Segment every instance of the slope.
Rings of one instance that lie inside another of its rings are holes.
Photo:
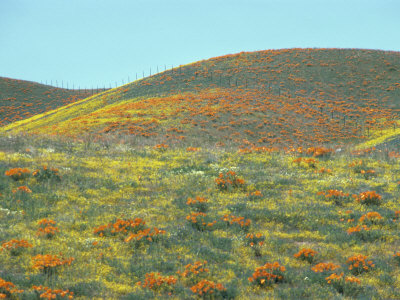
[[[69,90],[27,81],[11,79],[10,78],[0,77],[0,126],[6,125],[12,122],[28,118],[34,115],[58,108],[63,105],[68,104],[87,97],[92,94],[92,91],[86,90]]]
[[[209,59],[172,69],[74,103],[43,115],[39,115],[25,121],[15,123],[3,128],[3,132],[47,133],[65,136],[78,137],[90,133],[99,138],[106,136],[129,138],[142,144],[168,143],[197,146],[207,144],[232,145],[260,147],[284,147],[306,145],[358,142],[381,130],[394,127],[400,105],[398,99],[400,95],[400,53],[371,50],[345,49],[287,49],[242,53]]]

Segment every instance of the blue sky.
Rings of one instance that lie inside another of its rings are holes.
[[[115,86],[116,82],[120,85],[143,75],[148,76],[151,68],[152,72],[175,66],[226,54],[250,51],[298,47],[303,48],[362,48],[400,51],[400,0],[214,0],[21,0],[0,0],[0,76],[41,82],[50,82],[77,87]]]

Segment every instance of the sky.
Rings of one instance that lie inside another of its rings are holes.
[[[400,0],[0,0],[0,76],[39,82],[72,88],[113,87],[150,75],[165,69],[218,56],[248,51],[289,48],[356,48],[400,51]]]

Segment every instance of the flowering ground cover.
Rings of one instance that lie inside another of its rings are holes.
[[[399,52],[350,49],[285,49],[242,53],[214,58],[174,68],[64,106],[56,110],[37,115],[1,128],[3,132],[24,132],[66,136],[79,138],[90,133],[97,140],[112,136],[117,140],[122,138],[133,140],[139,145],[151,145],[155,138],[161,143],[197,148],[209,142],[243,147],[243,152],[251,148],[313,146],[365,141],[384,134],[400,133],[397,122],[400,107],[398,99],[400,95]]]
[[[58,108],[58,107],[75,102],[79,100],[87,97],[92,94],[92,90],[77,90],[57,88],[52,86],[31,82],[2,77],[0,77],[0,127],[16,121],[26,119],[34,115]]]
[[[102,142],[74,142],[68,139],[12,136],[0,138],[0,298],[36,299],[40,296],[61,299],[90,299],[94,298],[144,299],[161,298],[184,299],[213,298],[217,299],[270,298],[292,299],[311,298],[326,299],[351,297],[395,299],[400,297],[400,238],[399,157],[378,150],[330,152],[326,149],[294,149],[290,151],[243,151],[218,147],[212,147],[193,150],[172,145],[168,147],[138,147],[132,144],[110,144]],[[376,177],[366,177],[360,171],[359,165],[376,171]],[[314,158],[314,165],[298,162],[298,158]],[[330,169],[331,173],[317,172],[321,168]]]

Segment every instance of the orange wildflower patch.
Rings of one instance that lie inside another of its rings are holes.
[[[319,263],[310,269],[316,273],[320,273],[328,271],[332,271],[340,268],[342,266],[332,263]]]
[[[344,191],[333,189],[331,189],[324,192],[323,191],[316,193],[319,195],[324,195],[326,199],[328,199],[333,200],[335,204],[339,205],[343,204],[343,200],[344,202],[349,196],[349,194],[347,193],[342,192]]]
[[[355,233],[368,231],[371,229],[365,225],[359,226],[361,225],[357,225],[357,226],[349,228],[347,231],[348,234],[350,235]]]
[[[144,229],[140,230],[136,233],[130,233],[126,239],[125,240],[127,243],[131,241],[140,242],[141,240],[151,242],[156,241],[159,236],[165,234],[166,232],[165,230],[161,230],[155,227],[153,229],[149,228]]]
[[[32,247],[32,244],[31,244],[27,241],[23,239],[19,240],[14,239],[7,242],[4,242],[2,245],[2,251],[4,250],[9,251],[12,255],[16,255],[20,254],[23,249]]]
[[[284,273],[287,269],[285,267],[280,265],[278,261],[273,263],[267,263],[264,265],[256,268],[255,271],[252,276],[247,279],[251,282],[252,282],[261,286],[266,286],[283,281],[284,279]]]
[[[325,157],[329,155],[333,152],[333,149],[326,148],[322,147],[309,147],[306,152],[307,154],[311,154],[315,157]]]
[[[381,219],[382,221],[382,216],[377,212],[368,212],[360,217],[359,221],[362,222],[369,223],[373,223],[371,224],[378,223]]]
[[[190,215],[186,216],[186,220],[191,223],[191,225],[195,228],[200,231],[203,231],[207,229],[210,230],[216,223],[216,221],[211,222],[206,218],[207,216],[208,215],[202,212],[191,212]]]
[[[43,255],[39,254],[34,257],[32,257],[32,264],[33,269],[41,270],[42,271],[46,274],[50,275],[54,273],[55,273],[57,267],[59,267],[65,265],[71,265],[71,264],[74,260],[74,258],[70,258],[64,259],[60,258],[56,255],[53,255],[49,254]]]
[[[360,254],[359,255],[355,255],[348,258],[347,260],[347,264],[349,264],[349,268],[347,268],[355,274],[359,274],[366,271],[370,270],[370,269],[375,267],[375,264],[370,259],[369,261],[367,256]]]
[[[98,227],[94,228],[94,234],[99,235],[100,237],[113,235],[112,236],[119,234],[117,233],[126,233],[129,231],[135,233],[136,233],[144,228],[145,222],[143,219],[139,218],[135,218],[134,220],[130,219],[125,220],[121,219],[118,219],[114,222],[112,222],[106,225],[102,225]]]
[[[5,298],[10,297],[10,299],[13,295],[12,294],[22,293],[24,291],[22,290],[18,290],[12,282],[8,282],[1,278],[0,279],[0,298]]]
[[[247,197],[251,200],[253,200],[263,197],[263,195],[261,191],[257,190],[253,192],[247,194]]]
[[[191,152],[197,152],[201,151],[201,148],[195,147],[190,147],[186,148],[186,151]]]
[[[13,195],[14,194],[19,193],[17,192],[29,194],[33,192],[32,191],[29,187],[25,186],[21,186],[17,188],[12,190]]]
[[[298,253],[294,254],[294,257],[299,259],[308,261],[310,263],[312,262],[314,258],[317,253],[315,250],[307,248],[302,248]]]
[[[207,264],[207,261],[202,261],[204,262],[198,261],[196,261],[196,262],[192,264],[188,264],[185,266],[185,270],[182,272],[179,271],[177,272],[180,276],[185,277],[196,276],[202,274],[208,273],[209,271],[209,269],[204,266]]]
[[[372,205],[377,205],[381,204],[382,200],[382,196],[377,193],[374,191],[365,191],[367,192],[362,192],[358,195],[354,194],[352,195],[355,200],[359,203],[361,204]]]
[[[161,276],[161,274],[152,272],[153,273],[146,273],[145,275],[145,279],[142,283],[142,281],[137,282],[137,285],[143,287],[141,288],[146,288],[154,291],[167,288],[176,284],[177,280],[177,278],[173,276]]]
[[[235,172],[233,171],[229,171],[224,174],[222,173],[219,174],[218,178],[215,179],[215,183],[216,183],[218,188],[223,191],[227,191],[235,188],[239,188],[243,187],[245,183],[244,179],[239,178]]]
[[[341,274],[338,274],[334,273],[329,276],[325,278],[328,284],[331,284],[333,282],[341,281],[343,277],[343,273],[344,275],[343,271]]]
[[[215,295],[214,296],[214,297],[218,297],[218,293],[220,293],[226,291],[226,288],[220,283],[215,283],[215,282],[204,279],[203,279],[195,285],[190,288],[193,293],[199,296]]]
[[[239,217],[232,215],[225,214],[222,218],[223,221],[227,222],[228,225],[236,224],[240,225],[241,228],[249,228],[250,224],[251,226],[251,221],[250,219],[246,219],[243,217]]]
[[[316,168],[316,166],[319,162],[313,158],[310,158],[298,157],[291,162],[296,163],[300,166],[306,167],[314,169]]]
[[[5,172],[5,175],[11,178],[16,181],[24,179],[30,176],[30,170],[26,168],[14,168]]]
[[[74,295],[74,293],[68,290],[56,289],[52,289],[48,287],[42,285],[38,286],[33,285],[32,288],[38,294],[39,298],[44,298],[49,300],[52,299],[64,298],[67,299],[73,299]]]
[[[162,143],[163,144],[158,144],[153,147],[153,149],[160,151],[165,151],[170,147],[166,144]]]
[[[189,197],[187,200],[186,204],[196,209],[200,212],[205,212],[207,209],[207,205],[208,199],[207,199],[203,197],[196,196],[194,199]]]
[[[56,225],[56,223],[54,220],[48,219],[43,219],[38,222],[39,227],[37,233],[38,236],[44,236],[47,238],[51,238],[59,231],[58,227],[52,225]]]

